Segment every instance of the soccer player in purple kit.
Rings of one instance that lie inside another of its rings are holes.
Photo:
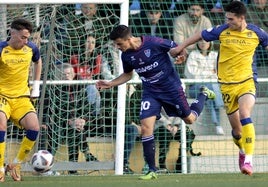
[[[142,95],[140,119],[141,121],[141,127],[143,150],[144,157],[149,166],[149,172],[145,175],[138,178],[144,180],[156,179],[157,177],[156,173],[157,169],[155,165],[155,145],[153,132],[155,121],[160,118],[160,113],[162,106],[168,115],[182,118],[186,124],[191,124],[195,122],[202,110],[206,99],[215,99],[215,93],[204,86],[200,89],[200,93],[195,101],[189,106],[182,85],[181,81],[170,59],[169,52],[177,47],[177,44],[173,41],[157,37],[147,36],[136,37],[132,35],[130,28],[124,25],[119,25],[114,28],[110,34],[110,38],[122,53],[121,57],[123,65],[124,72],[116,78],[110,81],[100,80],[96,82],[96,87],[99,89],[108,89],[112,87],[120,85],[129,81],[132,77],[134,69],[138,74],[142,81],[143,95]]]

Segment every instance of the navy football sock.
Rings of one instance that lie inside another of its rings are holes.
[[[204,107],[205,102],[207,97],[202,93],[199,93],[199,94],[196,100],[194,101],[193,102],[190,107],[191,110],[196,113],[197,116],[199,116],[202,111]]]
[[[142,137],[143,150],[144,154],[145,160],[147,163],[149,167],[149,171],[156,171],[155,162],[155,148],[154,135],[152,135],[148,137]]]

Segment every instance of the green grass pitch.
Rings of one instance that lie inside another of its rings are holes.
[[[92,176],[91,175],[85,176],[42,176],[24,176],[23,181],[19,182],[15,182],[7,175],[5,183],[0,183],[0,186],[21,187],[211,187],[266,187],[268,183],[268,177],[267,173],[254,173],[253,176],[247,176],[237,173],[225,173],[223,174],[174,174],[158,175],[158,179],[152,180],[143,181],[138,179],[139,175],[114,175]]]

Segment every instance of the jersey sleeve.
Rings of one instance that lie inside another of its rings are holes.
[[[268,45],[268,33],[264,31],[264,30],[260,28],[255,25],[251,24],[248,24],[248,27],[249,29],[254,31],[257,35],[259,39],[260,43],[261,46],[263,47],[267,47]]]
[[[228,28],[228,25],[226,24],[218,26],[212,28],[206,29],[201,32],[201,35],[204,40],[208,42],[211,41],[219,40],[219,35],[220,37],[221,32],[227,28]]]
[[[33,53],[32,60],[33,62],[37,62],[39,60],[40,56],[40,52],[38,48],[33,42],[29,42],[28,45],[31,49],[32,47]]]
[[[174,42],[174,41],[166,39],[160,38],[156,38],[155,41],[157,46],[158,44],[162,51],[163,50],[164,52],[168,52],[171,48],[177,47],[177,43]]]
[[[121,58],[123,65],[123,69],[124,73],[128,73],[134,70],[133,69],[133,68],[130,63],[130,60],[127,59],[127,56],[122,53]]]

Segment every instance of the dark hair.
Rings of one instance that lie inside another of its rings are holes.
[[[16,19],[12,22],[10,27],[12,28],[10,29],[14,29],[19,31],[22,30],[26,29],[27,30],[28,30],[31,34],[33,30],[33,26],[32,23],[24,19],[20,18]]]
[[[228,12],[233,13],[237,16],[247,15],[245,14],[247,14],[247,10],[246,7],[243,2],[237,1],[232,1],[232,2],[224,7],[225,12]]]
[[[172,4],[171,5],[171,1],[168,1],[168,2],[164,0],[140,0],[140,4],[141,10],[150,11],[168,11]]]
[[[150,3],[146,3],[143,5],[143,9],[149,11],[161,11],[160,3],[154,2]]]
[[[119,25],[115,27],[111,32],[109,37],[111,40],[115,40],[119,38],[127,39],[125,38],[132,36],[131,29],[128,27],[124,25]]]
[[[204,6],[204,2],[199,0],[192,0],[188,1],[189,5],[188,3],[189,6],[187,7],[196,6],[200,6],[203,10]]]
[[[213,49],[213,42],[208,42],[210,45],[208,49],[207,50],[207,56]],[[201,52],[202,51],[198,44],[198,42],[202,41],[200,40],[196,43],[196,47],[199,52]]]

